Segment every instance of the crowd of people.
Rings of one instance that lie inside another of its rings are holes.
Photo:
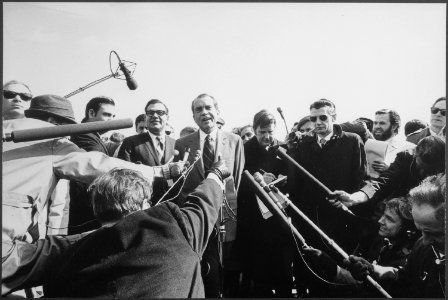
[[[371,282],[372,277],[392,297],[445,298],[445,204],[446,198],[445,151],[446,97],[428,103],[429,122],[412,119],[404,125],[405,135],[399,134],[402,123],[399,113],[390,109],[379,108],[369,119],[363,116],[349,122],[339,122],[335,103],[325,98],[310,102],[309,111],[294,123],[293,128],[283,140],[274,139],[277,121],[273,113],[263,109],[254,115],[252,123],[227,131],[216,99],[208,94],[201,94],[191,101],[192,125],[180,130],[180,139],[174,139],[174,130],[169,124],[170,110],[162,100],[150,99],[135,120],[135,135],[125,136],[117,132],[92,132],[19,142],[3,141],[2,240],[2,296],[27,297],[203,298],[236,297],[254,298],[327,297],[378,297],[386,295]],[[3,85],[3,136],[14,131],[77,124],[71,102],[57,95],[33,95],[29,86],[14,79]],[[81,123],[106,122],[115,118],[115,102],[111,97],[99,96],[88,101]],[[257,173],[266,190],[279,199],[285,194],[290,200],[277,203],[281,209],[275,212],[268,209],[264,200],[257,192],[251,177]],[[284,214],[290,222],[284,223],[278,213]],[[298,241],[296,231],[300,233],[302,241]]]

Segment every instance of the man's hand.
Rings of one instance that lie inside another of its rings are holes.
[[[180,176],[182,172],[186,170],[189,166],[191,164],[187,161],[185,162],[181,161],[177,161],[179,162],[172,162],[168,164],[170,176],[170,178],[174,178]]]
[[[221,159],[221,155],[219,153],[218,156],[218,161],[214,162],[210,169],[206,175],[206,176],[210,173],[217,175],[220,180],[223,181],[231,175],[226,165],[224,164],[224,160]]]
[[[376,172],[381,173],[385,171],[389,168],[389,164],[388,164],[383,161],[378,161],[376,160],[372,162],[372,167]]]
[[[329,200],[330,204],[337,208],[341,208],[343,204],[347,207],[351,207],[355,204],[351,194],[349,194],[344,191],[336,190],[327,198]]]
[[[267,185],[268,184],[269,184],[276,179],[276,176],[274,174],[266,172],[266,173],[263,174],[263,179]]]
[[[348,259],[344,259],[343,263],[344,263],[345,267],[349,270],[351,274],[356,280],[363,281],[365,280],[367,275],[372,275],[374,271],[373,265],[366,260],[364,258],[351,255],[350,255]]]
[[[334,280],[337,274],[337,265],[335,261],[324,252],[323,251],[308,246],[308,247],[302,249],[302,253],[306,261],[310,264],[311,268],[319,274],[324,276],[327,280]]]

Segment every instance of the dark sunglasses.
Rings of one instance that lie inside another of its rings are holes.
[[[431,113],[433,114],[437,114],[440,110],[441,115],[444,116],[446,115],[446,109],[440,109],[435,107],[431,107]]]
[[[166,115],[167,113],[166,111],[160,110],[148,110],[150,111],[146,111],[146,115],[149,116],[153,116],[157,114],[157,115],[161,117],[162,116]]]
[[[32,95],[28,93],[19,93],[7,90],[4,90],[3,92],[3,96],[7,99],[12,99],[19,95],[21,99],[25,101],[29,101],[32,99]]]
[[[310,116],[310,121],[312,122],[316,122],[317,120],[318,117],[321,121],[325,121],[329,118],[328,117],[327,115],[321,115],[319,116]]]

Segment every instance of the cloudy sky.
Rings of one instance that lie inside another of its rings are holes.
[[[86,102],[94,96],[105,95],[115,99],[117,106],[117,118],[134,118],[143,111],[148,99],[157,98],[163,100],[170,109],[170,120],[177,134],[184,126],[193,125],[190,103],[198,94],[209,93],[218,100],[227,129],[250,123],[255,113],[265,107],[279,117],[276,108],[281,106],[290,129],[293,122],[307,114],[310,103],[320,98],[332,99],[337,105],[338,121],[343,122],[362,116],[373,118],[375,110],[386,108],[397,109],[404,122],[414,118],[429,121],[429,107],[435,99],[446,95],[446,4],[415,4],[269,3],[9,3],[3,3],[3,81],[15,79],[28,83],[34,94],[56,94],[62,96],[109,74],[109,52],[115,50],[122,59],[137,63],[134,75],[139,85],[137,90],[131,92],[123,81],[112,78],[70,98],[74,106],[77,121],[82,119]],[[284,138],[285,131],[283,123],[278,117],[278,137]],[[134,134],[133,128],[121,131],[127,135]],[[112,70],[118,67],[114,60]]]

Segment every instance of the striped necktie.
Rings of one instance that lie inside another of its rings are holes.
[[[203,152],[202,159],[203,157],[204,169],[206,173],[211,167],[214,161],[214,147],[212,142],[212,138],[209,136],[211,135],[207,135],[204,144]]]
[[[162,161],[164,154],[164,146],[161,138],[160,137],[156,137],[156,138],[158,142],[157,150],[158,154],[159,161],[162,162]]]

